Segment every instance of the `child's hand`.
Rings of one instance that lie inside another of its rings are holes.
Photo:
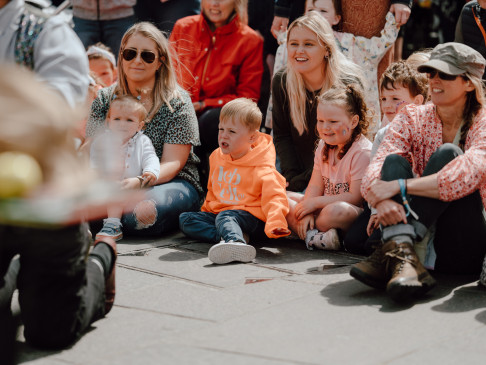
[[[296,217],[299,221],[300,220],[305,216],[311,213],[312,213],[318,209],[316,200],[311,198],[309,199],[304,199],[302,200],[296,205],[295,210]]]
[[[306,234],[308,230],[314,229],[315,225],[315,219],[313,214],[310,214],[300,219],[297,225],[297,235],[298,233],[300,239],[305,240]]]
[[[271,232],[273,235],[280,236],[287,235],[291,233],[289,229],[283,228],[276,228],[271,231]]]
[[[155,185],[157,178],[152,172],[146,172],[142,174],[142,176],[144,180],[141,187],[147,187]]]
[[[373,214],[372,216],[371,214],[367,227],[367,232],[368,236],[372,236],[371,235],[375,229],[377,229],[379,226],[379,222],[377,214]]]
[[[140,189],[141,187],[140,180],[136,177],[132,178],[128,178],[121,181],[121,189]]]

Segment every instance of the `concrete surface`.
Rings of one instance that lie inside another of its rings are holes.
[[[392,364],[486,364],[486,289],[478,286],[476,277],[436,276],[439,285],[423,299],[413,304],[397,305],[384,293],[367,287],[348,276],[350,265],[363,258],[339,252],[307,251],[303,242],[287,239],[281,239],[257,245],[257,258],[253,264],[212,265],[206,256],[210,245],[189,240],[179,233],[153,240],[127,239],[120,241],[117,265],[117,294],[114,307],[107,317],[93,324],[89,331],[72,348],[56,352],[39,351],[24,343],[21,331],[18,338],[19,362],[25,364],[97,364],[236,364]]]

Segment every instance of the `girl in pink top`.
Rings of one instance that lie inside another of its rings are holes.
[[[371,142],[365,137],[369,124],[366,105],[360,88],[354,85],[333,87],[319,98],[319,103],[317,109],[317,131],[320,138],[315,155],[313,172],[304,195],[297,193],[289,193],[289,202],[291,209],[287,217],[290,228],[305,240],[308,249],[316,248],[328,250],[340,250],[340,242],[337,230],[347,230],[352,223],[362,211],[362,197],[360,193],[361,180],[370,161]]]

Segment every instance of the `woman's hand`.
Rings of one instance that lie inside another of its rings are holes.
[[[142,174],[142,176],[144,181],[143,182],[141,185],[141,187],[149,187],[155,185],[157,178],[152,172],[146,172]]]
[[[400,188],[397,180],[391,181],[386,181],[378,180],[372,184],[367,194],[366,199],[372,207],[376,207],[378,203],[386,199],[388,199],[396,195],[400,192]]]
[[[411,13],[411,9],[406,5],[397,3],[398,4],[392,4],[390,7],[390,12],[394,14],[397,25],[400,26],[406,24],[409,18]]]
[[[312,198],[307,198],[309,199],[304,199],[302,200],[296,205],[295,210],[295,214],[297,219],[300,220],[305,216],[310,214],[317,210],[318,208],[316,199]]]
[[[384,226],[388,226],[400,223],[407,223],[407,219],[403,205],[400,204],[390,199],[387,199],[380,202],[376,205],[377,214],[377,218],[379,223]]]
[[[131,178],[128,178],[121,181],[121,188],[122,190],[127,189],[140,189],[142,186],[139,178],[135,177]]]
[[[299,235],[300,239],[305,240],[306,234],[308,230],[314,229],[315,225],[315,219],[313,214],[309,214],[298,221],[297,226],[297,234]]]
[[[379,226],[379,222],[377,214],[373,214],[372,216],[371,214],[367,227],[367,232],[368,236],[372,236],[371,235],[375,229],[377,229]]]
[[[278,35],[282,32],[286,31],[289,22],[289,18],[274,16],[273,22],[271,28],[271,32],[276,39],[278,39]]]

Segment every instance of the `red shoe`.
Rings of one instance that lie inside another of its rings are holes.
[[[114,303],[115,295],[116,291],[115,282],[116,260],[117,256],[116,242],[113,238],[106,237],[95,240],[94,245],[95,247],[98,243],[102,242],[106,244],[112,248],[114,255],[113,269],[110,275],[105,282],[105,316],[111,310]]]

